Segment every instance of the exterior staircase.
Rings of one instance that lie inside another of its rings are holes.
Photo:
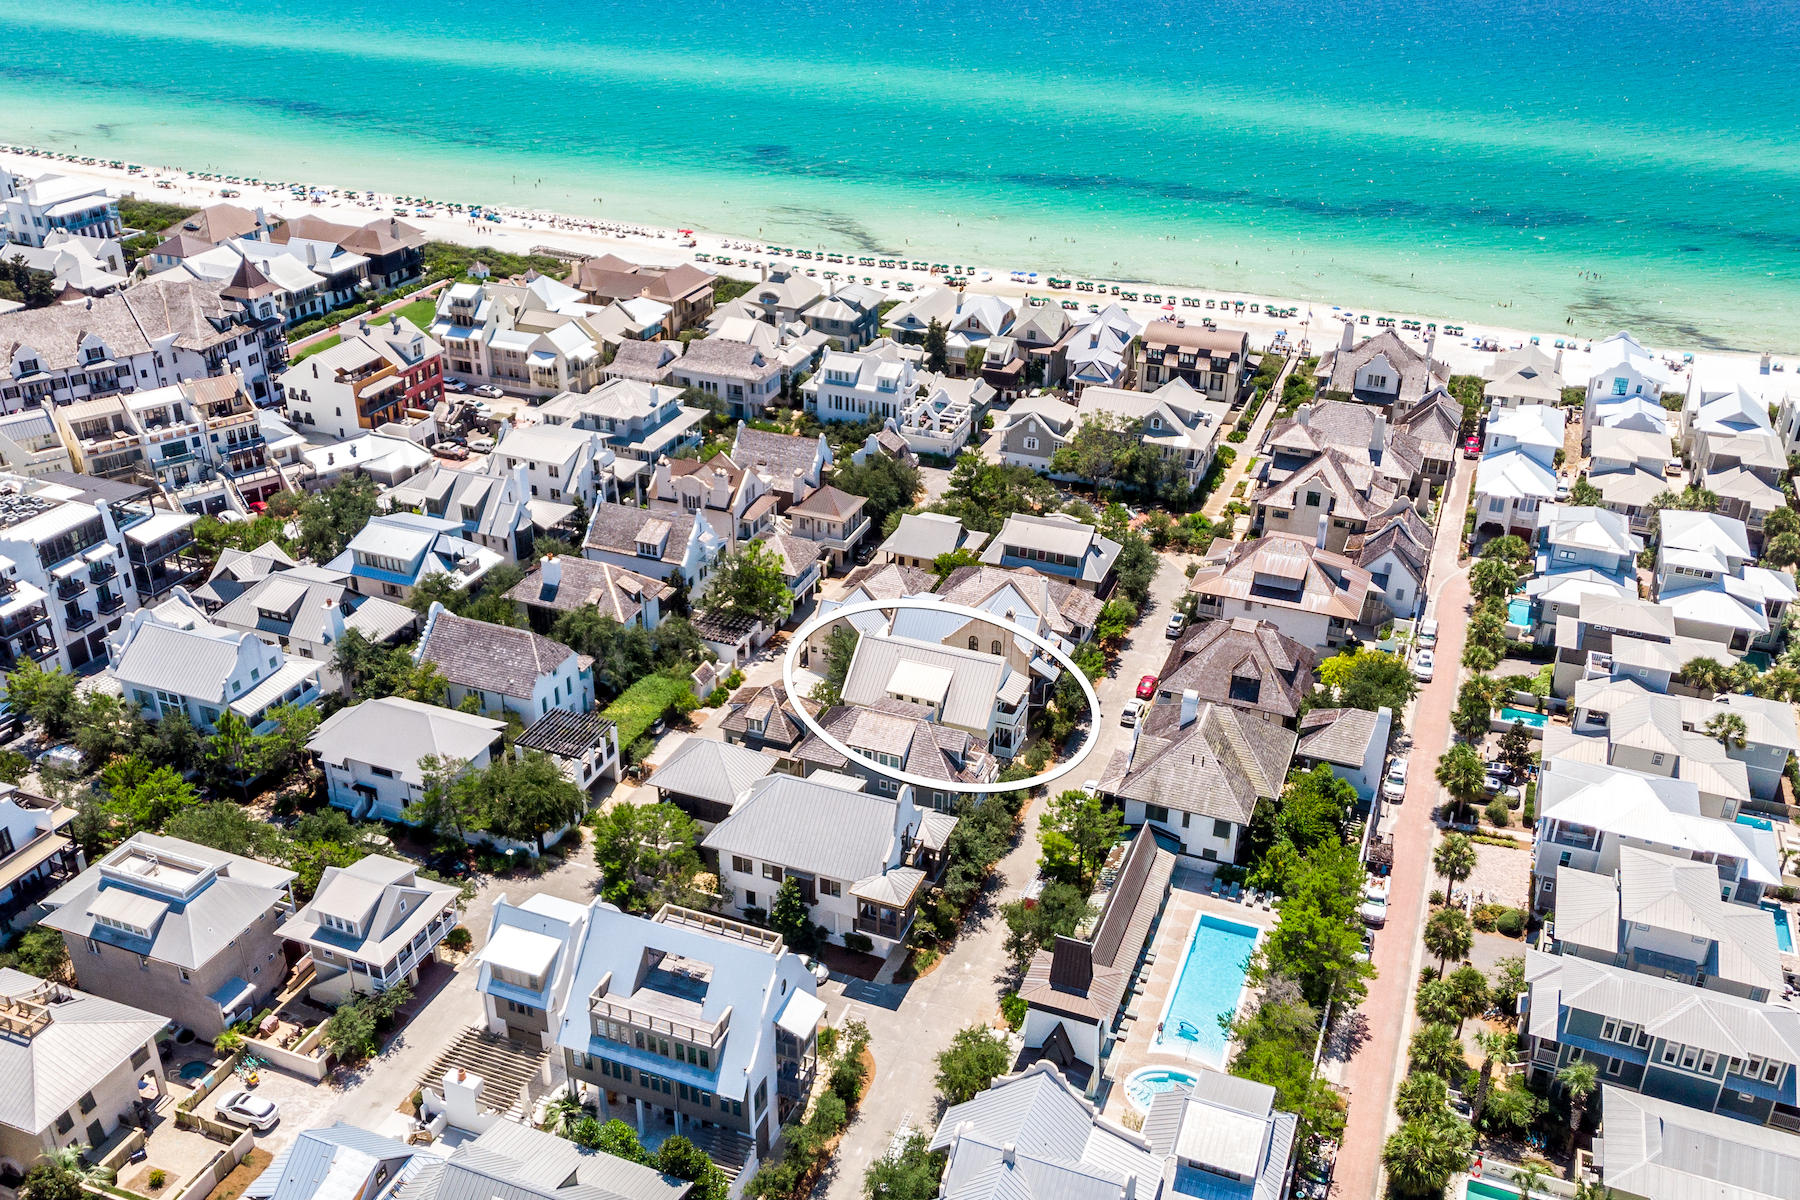
[[[542,1047],[497,1035],[482,1027],[471,1026],[464,1029],[446,1048],[419,1082],[419,1087],[440,1091],[446,1072],[460,1068],[478,1075],[484,1083],[482,1102],[494,1110],[522,1119],[527,1116],[533,1086],[549,1053]]]

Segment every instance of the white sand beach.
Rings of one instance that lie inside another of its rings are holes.
[[[926,270],[831,265],[824,261],[824,250],[858,257],[870,252],[837,246],[817,246],[812,262],[770,255],[764,243],[722,233],[627,224],[515,208],[491,208],[478,218],[449,202],[338,189],[321,182],[272,182],[198,175],[176,167],[145,167],[135,171],[70,155],[0,148],[0,163],[22,176],[55,173],[95,180],[114,192],[167,203],[200,206],[224,201],[288,219],[304,212],[355,225],[404,210],[404,220],[436,239],[521,253],[544,248],[582,255],[609,253],[653,265],[694,262],[702,268],[738,278],[757,279],[763,263],[866,281],[896,297],[943,280]],[[1014,273],[1033,269],[1026,265],[985,266],[963,262],[953,251],[939,250],[927,256],[963,267],[969,290],[1013,297],[1034,296],[1083,304],[1118,303],[1143,322],[1166,316],[1199,321],[1208,310],[1169,304],[1178,295],[1219,302],[1212,315],[1222,326],[1247,330],[1255,347],[1266,347],[1284,330],[1288,344],[1320,351],[1339,344],[1346,313],[1356,316],[1358,339],[1377,332],[1378,316],[1442,328],[1453,323],[1429,313],[1371,312],[1356,306],[1353,297],[1336,306],[1290,298],[1188,288],[1163,289],[1165,304],[1121,301],[1092,293],[1050,289],[1040,271],[1037,284],[1015,282]],[[1567,339],[1562,334],[1465,323],[1461,339],[1437,335],[1432,352],[1454,374],[1479,374],[1492,362],[1495,352],[1520,346],[1535,336],[1548,354],[1563,337],[1562,373],[1568,385],[1584,384],[1589,376],[1589,340]],[[1774,373],[1763,375],[1760,355],[1651,346],[1682,377],[1696,370],[1710,383],[1741,383],[1775,401],[1800,365],[1777,358]],[[1091,282],[1141,294],[1160,287],[1154,283],[1095,279]],[[1248,311],[1250,307],[1298,310],[1293,319]],[[1394,331],[1423,349],[1427,333]]]

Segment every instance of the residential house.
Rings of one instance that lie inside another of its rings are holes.
[[[800,322],[805,311],[824,296],[824,288],[814,277],[791,268],[776,268],[770,270],[766,277],[741,298],[741,303],[757,314],[758,319],[778,327]]]
[[[615,453],[605,445],[602,435],[571,426],[539,423],[506,428],[492,455],[508,471],[524,470],[530,496],[558,503],[590,507],[602,498],[620,499],[611,469]]]
[[[293,909],[293,871],[174,838],[139,832],[43,900],[48,912],[38,922],[62,934],[77,983],[90,994],[152,1010],[210,1040],[264,1006],[280,991],[287,973],[277,926]]]
[[[1158,390],[1163,383],[1179,379],[1209,401],[1231,407],[1239,398],[1248,364],[1249,334],[1241,330],[1209,328],[1202,324],[1191,324],[1182,318],[1151,321],[1143,330],[1144,364],[1140,386],[1144,391]]]
[[[1476,532],[1483,535],[1515,534],[1530,539],[1538,525],[1538,508],[1542,503],[1555,499],[1558,487],[1557,458],[1564,450],[1562,410],[1539,405],[1503,410],[1489,420],[1482,458],[1477,467],[1473,496],[1477,517]]]
[[[801,775],[808,777],[827,772],[830,777],[852,776],[863,781],[864,791],[895,794],[903,785],[886,770],[895,768],[933,781],[917,785],[915,800],[939,812],[952,812],[966,785],[992,783],[998,777],[999,764],[980,740],[965,731],[932,722],[930,710],[920,705],[884,698],[867,707],[838,706],[821,713],[819,719],[828,733],[852,751],[846,756],[820,737],[813,734],[793,753]]]
[[[463,540],[493,552],[506,564],[530,561],[538,538],[564,529],[574,506],[559,500],[532,498],[530,474],[524,463],[509,470],[499,455],[490,455],[480,468],[462,469],[434,462],[382,492],[387,510],[418,513],[430,518],[459,523]]]
[[[672,583],[678,578],[692,593],[702,590],[717,557],[732,543],[729,537],[719,534],[700,511],[672,511],[667,508],[654,512],[631,505],[603,502],[596,505],[583,541],[583,556],[588,560],[623,568],[635,574]]]
[[[259,402],[271,396],[270,374],[286,363],[286,343],[278,319],[257,316],[253,307],[220,284],[159,275],[119,293],[72,304],[0,314],[0,410],[12,412],[24,407],[45,407],[237,372]]]
[[[1341,456],[1339,462],[1349,462],[1359,483],[1365,476],[1378,490],[1409,498],[1429,494],[1427,482],[1434,477],[1427,471],[1424,445],[1399,422],[1390,422],[1382,409],[1349,401],[1315,400],[1297,409],[1293,417],[1273,422],[1265,438],[1266,461],[1258,475],[1269,487],[1282,484],[1329,452]],[[1440,410],[1435,401],[1425,400],[1407,413],[1421,433],[1436,437],[1431,416]]]
[[[808,700],[792,701],[781,684],[766,685],[745,685],[732,694],[726,706],[721,732],[727,742],[775,757],[777,769],[793,774],[802,773],[793,752],[810,733],[800,719],[801,705],[811,705]]]
[[[877,554],[881,563],[924,571],[932,571],[939,556],[961,550],[975,555],[987,544],[988,534],[965,529],[959,519],[939,513],[902,514],[894,531],[878,547]]]
[[[924,640],[870,632],[860,636],[841,690],[844,703],[866,707],[885,700],[900,700],[929,710],[929,720],[969,733],[989,747],[992,753],[1007,760],[1024,747],[1032,684],[1030,674],[1016,669],[1005,657]]]
[[[83,855],[66,832],[76,815],[76,809],[45,797],[23,792],[15,784],[0,784],[0,922],[10,922],[64,880],[69,878],[86,866]]]
[[[1731,656],[1723,643],[1677,635],[1673,611],[1635,596],[1635,584],[1622,586],[1616,579],[1594,570],[1567,572],[1561,577],[1576,586],[1535,593],[1534,603],[1548,612],[1553,601],[1556,605],[1550,640],[1556,647],[1552,694],[1566,698],[1582,680],[1614,677],[1621,669],[1621,656],[1634,662],[1633,673],[1665,658],[1671,663],[1666,671],[1640,677],[1659,686],[1684,663],[1695,657],[1711,657],[1723,662]],[[1542,618],[1538,623],[1540,643],[1547,628]]]
[[[348,440],[311,448],[298,448],[298,470],[301,477],[318,487],[328,486],[338,476],[365,475],[386,491],[438,464],[431,451],[408,437],[382,432],[354,435]],[[401,427],[390,424],[384,429],[395,430]],[[420,431],[428,427],[421,425],[410,428]]]
[[[482,995],[487,1029],[494,1035],[554,1049],[560,1016],[567,1007],[591,908],[541,891],[513,904],[503,892],[494,902],[486,939],[475,959],[477,969],[476,990]]]
[[[89,179],[48,173],[30,179],[0,167],[0,227],[5,233],[5,240],[28,246],[42,246],[47,238],[58,231],[117,239],[124,231],[115,197]]]
[[[232,242],[184,258],[168,273],[176,279],[191,279],[221,287],[220,297],[237,302],[258,319],[265,319],[285,329],[307,320],[323,316],[335,299],[328,277],[311,269],[301,260],[258,240]]]
[[[818,590],[823,579],[825,562],[828,551],[825,545],[818,541],[778,532],[767,535],[759,540],[781,572],[792,598],[791,614],[802,613]]]
[[[1344,554],[1347,559],[1370,574],[1370,585],[1365,595],[1362,623],[1378,629],[1392,619],[1412,619],[1423,612],[1430,561],[1436,534],[1413,507],[1398,508],[1366,525],[1363,533],[1346,538]]]
[[[392,290],[420,278],[424,268],[423,248],[428,239],[423,231],[391,216],[377,218],[360,227],[330,222],[311,214],[304,214],[274,226],[267,237],[278,244],[300,239],[334,247],[345,253],[355,254],[365,259],[364,273],[371,289],[379,292]]]
[[[589,393],[563,393],[546,402],[537,413],[545,424],[591,430],[603,436],[606,446],[622,459],[645,464],[655,463],[663,457],[678,458],[698,449],[701,442],[704,410],[680,404],[681,389],[627,378],[608,380]],[[626,479],[624,462],[614,464],[615,475]]]
[[[183,257],[186,253],[197,252],[187,247],[211,248],[233,240],[266,238],[279,221],[270,219],[260,208],[253,211],[224,201],[204,207],[160,231],[164,242],[151,251],[152,271],[172,264],[160,261],[170,256]],[[167,245],[172,242],[183,243],[173,247]]]
[[[662,620],[662,605],[674,595],[674,589],[664,582],[603,561],[548,555],[533,566],[506,596],[525,608],[537,632],[548,633],[563,615],[591,606],[622,625],[654,630]]]
[[[1037,1071],[1039,1063],[1054,1064],[1064,1078],[1093,1094],[1100,1089],[1108,1043],[1138,962],[1169,896],[1176,855],[1160,846],[1153,832],[1140,829],[1132,839],[1092,926],[1058,938],[1034,953],[1018,992],[1028,1006],[1021,1031],[1024,1044],[1019,1063]]]
[[[425,760],[433,757],[443,769],[460,760],[464,765],[458,773],[483,769],[492,762],[500,746],[505,722],[399,697],[384,697],[341,708],[320,724],[306,746],[324,771],[329,804],[348,811],[355,820],[408,821],[407,809],[423,800],[428,782]]]
[[[928,285],[890,310],[882,319],[882,328],[886,335],[903,344],[921,345],[929,328],[934,321],[947,328],[957,309],[959,298],[957,291],[944,286]]]
[[[1321,355],[1316,369],[1321,391],[1340,394],[1328,397],[1387,407],[1391,418],[1401,417],[1430,392],[1449,383],[1445,367],[1433,359],[1430,341],[1422,355],[1392,330],[1384,330],[1358,343],[1355,326],[1346,320],[1338,347]]]
[[[1772,511],[1787,505],[1788,459],[1785,444],[1777,434],[1765,428],[1757,431],[1726,436],[1700,432],[1694,440],[1695,483],[1718,497],[1721,512],[1744,521],[1759,545],[1763,521]]]
[[[313,1200],[323,1188],[343,1187],[361,1200],[396,1200],[403,1185],[409,1184],[425,1160],[437,1157],[430,1150],[370,1132],[340,1121],[327,1128],[302,1130],[291,1142],[276,1151],[266,1167],[246,1186],[243,1194],[251,1200]]]
[[[828,338],[833,345],[852,351],[859,349],[880,337],[880,306],[885,298],[884,293],[858,283],[846,283],[798,314],[799,318],[807,327]]]
[[[1714,864],[1673,857],[1625,844],[1620,847],[1617,868],[1610,874],[1584,872],[1572,867],[1558,867],[1556,883],[1557,907],[1549,945],[1553,953],[1574,956],[1761,1002],[1780,995],[1784,980],[1775,927],[1768,910],[1755,903],[1736,903],[1720,898],[1720,877]]]
[[[396,313],[384,321],[361,320],[334,345],[314,352],[279,376],[287,415],[298,426],[322,439],[343,440],[362,430],[376,430],[389,423],[406,423],[432,411],[443,396],[443,347],[414,324]]]
[[[1156,450],[1173,469],[1173,476],[1189,490],[1198,487],[1213,464],[1229,404],[1191,386],[1184,378],[1174,378],[1152,392],[1126,390],[1100,385],[1089,386],[1081,395],[1080,410],[1083,414],[1102,414],[1133,426],[1144,444]]]
[[[779,769],[779,761],[775,756],[744,745],[693,736],[681,742],[665,761],[655,766],[648,783],[656,789],[659,801],[677,805],[707,831],[726,818],[752,785]]]
[[[1747,529],[1742,521],[1712,512],[1670,510],[1661,513],[1655,577],[1657,603],[1673,612],[1676,634],[1723,643],[1735,654],[1754,649],[1773,650],[1781,638],[1786,612],[1797,596],[1792,574],[1755,565]]]
[[[1594,345],[1590,359],[1590,371],[1584,408],[1584,420],[1590,420],[1596,406],[1603,401],[1640,396],[1656,402],[1674,382],[1674,375],[1629,333],[1620,332]]]
[[[730,451],[730,461],[750,470],[761,479],[765,488],[775,496],[783,512],[789,505],[800,502],[823,483],[824,475],[834,462],[832,449],[823,433],[813,438],[775,433],[751,428],[740,419]]]
[[[181,713],[198,729],[211,733],[227,711],[246,722],[255,733],[266,733],[277,725],[272,711],[284,705],[307,707],[319,699],[322,664],[288,654],[271,640],[213,623],[185,591],[179,590],[157,607],[135,610],[108,640],[112,674],[127,702],[148,719],[158,720],[171,713]]]
[[[1773,430],[1769,403],[1737,382],[1709,384],[1697,373],[1692,377],[1680,411],[1679,441],[1683,453],[1692,452],[1701,436],[1726,437]]]
[[[79,295],[98,296],[124,289],[130,281],[125,272],[118,240],[57,232],[49,235],[42,247],[23,246],[0,241],[0,256],[10,262],[19,261],[29,270],[50,274],[55,293],[65,302]]]
[[[810,910],[809,917],[834,940],[884,957],[902,945],[916,915],[917,904],[943,868],[943,849],[958,820],[953,814],[917,808],[911,785],[901,785],[892,795],[857,790],[860,781],[836,775],[802,779],[776,773],[751,784],[729,815],[707,834],[702,846],[717,857],[721,890],[742,909],[767,910],[786,881],[794,880]]]
[[[1592,1162],[1601,1174],[1605,1188],[1620,1200],[1699,1200],[1703,1197],[1729,1195],[1748,1200],[1787,1200],[1796,1171],[1800,1171],[1800,1143],[1793,1135],[1793,1122],[1780,1113],[1773,1127],[1759,1127],[1731,1116],[1710,1113],[1622,1088],[1601,1086],[1599,1107],[1605,1136],[1595,1141]]]
[[[689,343],[684,354],[671,364],[670,381],[682,389],[692,388],[720,401],[729,417],[740,419],[762,416],[780,397],[784,372],[781,363],[753,345],[714,336]]]
[[[604,380],[622,379],[654,385],[666,383],[675,360],[679,358],[685,347],[681,342],[628,339],[620,344],[613,357],[601,371]]]
[[[1499,353],[1486,371],[1483,395],[1488,412],[1531,405],[1558,406],[1562,399],[1561,350],[1553,358],[1534,344],[1526,344],[1515,349]]]
[[[1103,604],[1097,597],[1069,581],[1021,567],[1006,569],[982,565],[968,565],[955,568],[936,586],[936,593],[947,603],[987,610],[1012,626],[1042,635],[1069,652],[1092,637]],[[1025,669],[1042,656],[1024,640],[1015,636],[1008,652],[1017,667]],[[953,619],[943,625],[951,638],[965,629]],[[999,629],[999,622],[986,622],[980,628]]]
[[[960,383],[986,385],[983,381],[936,378],[926,385],[925,389],[902,405],[896,428],[912,452],[952,458],[961,452],[974,433],[977,411],[960,393],[964,390],[953,386]]]
[[[812,492],[804,501],[790,506],[787,513],[793,536],[814,542],[829,556],[832,568],[842,571],[856,547],[869,532],[871,520],[862,512],[867,502],[865,497],[850,495],[833,486],[825,485]]]
[[[339,644],[349,630],[355,630],[374,646],[390,644],[414,632],[419,615],[407,606],[377,597],[362,597],[351,589],[345,575],[305,564],[276,571],[256,581],[213,611],[210,619],[222,628],[273,638],[285,653],[321,663],[321,685],[339,691],[346,685],[334,662]]]
[[[1157,701],[1173,703],[1190,690],[1203,702],[1229,706],[1267,721],[1292,727],[1314,686],[1318,659],[1313,649],[1286,636],[1271,622],[1242,618],[1201,621],[1186,631],[1169,652],[1158,675]]]
[[[1575,570],[1592,570],[1631,586],[1634,596],[1636,559],[1644,547],[1643,540],[1631,532],[1626,518],[1609,508],[1553,503],[1541,507],[1534,545],[1537,557],[1536,572],[1542,577]]]
[[[423,633],[414,654],[415,662],[432,664],[448,681],[447,703],[455,707],[471,696],[483,712],[512,712],[530,724],[557,707],[584,712],[594,707],[592,661],[561,644],[527,629],[496,625],[459,616],[435,601],[427,612]]]
[[[1359,454],[1330,447],[1281,481],[1268,483],[1257,489],[1252,495],[1252,531],[1312,541],[1322,550],[1342,554],[1349,540],[1367,533],[1371,525],[1410,508],[1412,503]]]
[[[1464,416],[1462,403],[1442,387],[1431,389],[1421,400],[1391,422],[1393,431],[1409,435],[1417,449],[1422,476],[1430,485],[1440,488],[1447,486],[1454,470]]]
[[[523,760],[529,753],[541,754],[552,760],[567,779],[590,796],[604,779],[619,781],[623,759],[616,724],[593,710],[580,712],[567,708],[553,708],[517,737],[514,743],[515,756]]]
[[[1611,750],[1606,761],[1659,774],[1693,778],[1687,771],[1690,764],[1709,763],[1719,772],[1727,762],[1742,765],[1752,797],[1768,801],[1776,796],[1790,756],[1800,749],[1793,706],[1755,696],[1723,694],[1711,698],[1660,694],[1633,680],[1592,679],[1576,685],[1570,704],[1572,736],[1605,738]],[[1708,731],[1709,724],[1726,715],[1735,715],[1744,722],[1743,745]],[[1719,815],[1731,820],[1736,814],[1728,809]]]
[[[805,497],[809,490],[803,467],[793,467],[786,492],[777,492],[768,483],[782,468],[764,458],[758,470],[742,466],[731,455],[721,453],[707,460],[683,459],[657,463],[649,488],[649,508],[657,516],[697,515],[730,549],[773,532],[777,527],[777,513],[784,500],[789,504]]]
[[[1605,398],[1594,404],[1584,419],[1584,429],[1588,437],[1599,428],[1616,428],[1663,435],[1666,439],[1675,435],[1671,413],[1656,401],[1639,396],[1630,396],[1623,398]]]
[[[1605,507],[1628,518],[1635,533],[1648,534],[1654,500],[1672,488],[1665,476],[1670,446],[1666,433],[1649,432],[1618,426],[1601,426],[1590,433],[1591,456],[1587,481],[1601,492]]]
[[[0,471],[27,477],[40,477],[50,472],[71,472],[72,466],[71,457],[50,411],[38,407],[0,416]]]
[[[1532,1078],[1545,1082],[1576,1057],[1593,1063],[1606,1090],[1629,1091],[1758,1124],[1800,1125],[1795,1089],[1796,1066],[1800,1066],[1800,1012],[1576,957],[1526,949],[1527,1000],[1522,1006],[1521,1055]]]
[[[280,928],[280,935],[302,946],[312,959],[316,979],[308,994],[321,1003],[341,1004],[357,993],[374,994],[403,981],[416,985],[421,968],[435,959],[437,948],[457,922],[458,891],[455,887],[418,877],[413,863],[371,854],[348,867],[326,866],[311,902],[288,918]]]
[[[7,967],[0,972],[0,1073],[15,1082],[0,1092],[0,1164],[19,1179],[42,1159],[62,1149],[105,1145],[124,1124],[141,1122],[144,1080],[161,1095],[165,1085],[156,1041],[169,1023],[163,1016],[82,992]]]
[[[885,338],[857,352],[834,350],[826,352],[818,370],[801,387],[806,410],[823,422],[859,422],[899,417],[918,391],[917,352]]]
[[[327,565],[328,569],[348,576],[353,590],[362,595],[384,597],[403,603],[423,581],[442,574],[460,591],[472,587],[503,561],[501,554],[462,537],[463,527],[460,519],[405,512],[375,515],[350,541],[345,550]]]
[[[1017,352],[1023,355],[1025,365],[1021,382],[1026,386],[1058,386],[1065,380],[1067,368],[1067,348],[1075,327],[1074,321],[1058,302],[1028,299],[1020,309],[1008,334]]]
[[[666,332],[671,336],[704,323],[713,310],[716,277],[689,262],[666,267],[648,266],[632,263],[609,254],[582,261],[575,268],[568,281],[591,303],[601,305],[643,299],[668,307],[669,313]]]
[[[1244,542],[1215,541],[1187,586],[1195,598],[1196,619],[1251,619],[1271,622],[1287,637],[1318,652],[1346,641],[1360,620],[1371,581],[1371,574],[1344,556],[1320,549],[1311,540],[1276,533]]]
[[[1064,353],[1066,364],[1065,384],[1072,395],[1079,396],[1091,385],[1113,388],[1127,388],[1136,373],[1136,340],[1145,327],[1117,304],[1109,304],[1097,313],[1086,314],[1077,320],[1069,335]]]
[[[996,414],[995,427],[983,445],[983,452],[989,458],[1007,465],[1022,466],[1043,473],[1052,469],[1055,452],[1074,436],[1081,412],[1076,407],[1046,393],[1028,396],[1015,402],[1006,411]]]
[[[1297,727],[1299,736],[1294,755],[1296,765],[1309,770],[1323,765],[1338,779],[1350,785],[1364,804],[1372,802],[1383,779],[1392,724],[1392,710],[1384,706],[1373,712],[1363,709],[1313,709],[1299,719]]]
[[[1100,597],[1111,591],[1114,568],[1122,546],[1098,533],[1094,527],[1060,512],[1040,517],[1011,513],[998,533],[986,544],[979,561],[990,566],[1029,567],[1049,576],[1062,578]]]
[[[784,1125],[803,1114],[818,1070],[817,1033],[826,1011],[810,972],[775,933],[711,914],[665,905],[650,919],[631,916],[595,900],[576,948],[575,974],[564,1010],[558,1014],[555,1038],[570,1085],[595,1102],[602,1119],[625,1119],[643,1133],[668,1127],[705,1148],[721,1168],[746,1180],[780,1142]]]
[[[489,384],[532,396],[549,396],[568,391],[586,392],[598,385],[604,358],[602,339],[587,322],[600,311],[582,301],[579,292],[541,276],[526,287],[491,283],[455,283],[439,292],[430,334],[443,348],[442,373],[471,385]]]
[[[1191,690],[1174,703],[1159,703],[1139,718],[1130,747],[1115,752],[1100,781],[1100,793],[1121,803],[1127,825],[1151,825],[1179,843],[1181,854],[1209,862],[1234,863],[1258,803],[1278,797],[1298,738],[1293,730],[1226,705],[1205,703]]]

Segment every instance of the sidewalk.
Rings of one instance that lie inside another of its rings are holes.
[[[1393,869],[1386,926],[1374,936],[1373,961],[1378,973],[1359,1012],[1365,1026],[1363,1039],[1345,1065],[1342,1086],[1350,1107],[1330,1193],[1334,1200],[1375,1200],[1379,1193],[1382,1146],[1388,1132],[1392,1095],[1404,1070],[1414,982],[1417,972],[1431,876],[1430,859],[1437,832],[1432,813],[1441,793],[1434,777],[1437,761],[1450,742],[1449,716],[1454,708],[1466,631],[1467,579],[1456,558],[1462,518],[1472,480],[1471,466],[1462,460],[1442,507],[1428,586],[1436,592],[1431,611],[1440,624],[1435,678],[1422,688],[1414,704],[1413,749],[1409,757],[1409,787],[1393,830]]]
[[[1231,445],[1237,455],[1236,460],[1224,474],[1218,486],[1203,505],[1202,512],[1208,519],[1217,520],[1226,505],[1232,498],[1232,492],[1238,482],[1244,478],[1250,461],[1258,455],[1254,448],[1261,446],[1264,433],[1273,420],[1274,414],[1280,406],[1283,387],[1287,378],[1301,358],[1298,352],[1289,354],[1283,368],[1274,381],[1243,442]]]

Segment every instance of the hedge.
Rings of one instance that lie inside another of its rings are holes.
[[[617,728],[620,747],[630,746],[646,733],[655,722],[667,715],[683,696],[692,696],[691,683],[684,678],[667,675],[650,675],[636,681],[615,699],[602,713],[603,717],[614,722]]]

